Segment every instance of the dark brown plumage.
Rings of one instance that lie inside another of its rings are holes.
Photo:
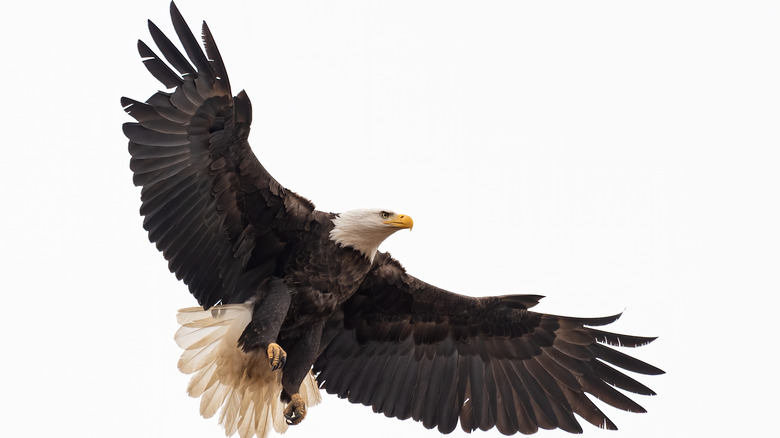
[[[402,419],[410,417],[429,428],[437,427],[443,433],[452,432],[459,418],[464,431],[495,428],[504,434],[533,433],[539,428],[559,428],[574,433],[583,431],[571,413],[575,413],[597,426],[615,430],[615,425],[585,396],[586,392],[617,408],[634,412],[644,412],[643,408],[612,386],[643,395],[654,395],[653,391],[609,365],[644,374],[661,374],[661,370],[603,345],[607,344],[634,347],[650,343],[654,338],[613,334],[593,328],[614,322],[620,315],[603,318],[575,318],[550,315],[527,311],[542,297],[530,295],[474,298],[453,294],[425,283],[407,274],[396,260],[384,254],[375,261],[375,265],[356,293],[328,323],[323,338],[326,347],[313,367],[326,390],[352,402],[373,406],[374,411]]]
[[[137,122],[125,124],[135,185],[141,186],[141,213],[150,238],[168,261],[170,270],[187,285],[202,308],[250,302],[251,315],[233,348],[253,357],[244,366],[258,366],[255,359],[266,355],[281,367],[281,400],[297,402],[296,395],[312,365],[322,388],[352,402],[368,405],[390,417],[410,418],[449,434],[459,422],[465,431],[496,428],[504,434],[533,433],[539,428],[582,432],[574,414],[599,427],[616,427],[588,398],[588,393],[619,409],[640,413],[645,410],[616,388],[644,395],[654,394],[650,389],[617,369],[644,374],[661,374],[661,370],[606,346],[637,347],[655,339],[615,334],[592,328],[612,323],[619,315],[603,318],[571,318],[528,311],[542,297],[531,295],[473,298],[447,292],[408,275],[398,262],[385,253],[376,254],[334,234],[337,218],[348,216],[319,212],[310,201],[282,187],[257,160],[247,141],[252,117],[249,97],[242,91],[233,97],[225,68],[207,25],[203,23],[203,51],[173,3],[171,18],[187,57],[150,21],[150,33],[163,58],[139,40],[138,49],[149,72],[173,92],[157,92],[144,103],[123,97],[120,103]],[[208,389],[230,384],[227,376],[215,370]],[[305,412],[288,407],[287,422],[300,421]],[[398,219],[392,227],[411,228],[411,219]],[[229,406],[230,391],[219,403]],[[189,349],[202,348],[184,340]]]

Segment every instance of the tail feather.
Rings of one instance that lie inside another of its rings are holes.
[[[224,404],[226,398],[229,394],[230,388],[226,385],[219,383],[214,383],[201,397],[200,414],[205,418],[210,418],[216,414],[221,406]]]
[[[223,326],[225,321],[230,321],[252,315],[245,315],[239,311],[238,307],[245,307],[246,303],[237,305],[215,306],[208,310],[204,310],[200,307],[196,307],[180,309],[177,315],[177,321],[181,326],[200,328],[215,326]]]
[[[179,370],[186,374],[191,374],[207,366],[215,360],[220,354],[220,342],[214,342],[216,343],[209,344],[201,348],[191,349],[185,350],[178,362],[178,366]]]
[[[218,367],[216,362],[213,362],[205,368],[203,368],[196,373],[191,379],[186,392],[192,397],[199,397],[210,387],[217,381],[218,377],[216,372]]]
[[[273,416],[272,414],[273,410],[271,406],[264,406],[260,407],[256,406],[255,409],[254,426],[255,432],[262,430],[269,430],[269,427],[273,427],[276,431],[275,425],[275,421],[273,421]]]
[[[245,438],[250,437],[257,434],[253,424],[254,409],[254,405],[251,401],[243,405],[240,411],[241,412],[240,417],[238,428],[238,432],[241,438]]]
[[[208,328],[196,329],[187,329],[192,331],[192,333],[182,337],[181,342],[185,342],[192,339],[184,350],[189,350],[200,349],[209,345],[213,344],[226,334],[227,330],[223,328],[206,327]],[[185,326],[180,328],[185,329]]]
[[[236,433],[238,426],[238,421],[239,409],[241,401],[241,398],[237,390],[233,390],[227,400],[227,401],[220,414],[220,424],[222,424],[225,430],[226,436],[230,436]]]
[[[175,336],[175,341],[184,351],[178,363],[179,370],[187,374],[193,374],[187,389],[188,394],[193,397],[201,397],[200,412],[207,419],[220,412],[219,423],[223,425],[227,437],[237,433],[243,438],[259,437],[264,438],[272,429],[279,433],[285,432],[288,426],[283,418],[284,406],[280,399],[282,370],[271,371],[265,352],[246,353],[238,347],[238,339],[251,319],[251,303],[214,306],[207,311],[200,308],[189,308],[180,310],[176,319],[181,326]],[[302,383],[299,392],[309,407],[317,404],[322,400],[314,375],[310,372]]]

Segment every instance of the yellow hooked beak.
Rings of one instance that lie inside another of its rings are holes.
[[[407,228],[411,230],[413,227],[413,221],[411,217],[407,215],[395,214],[386,220],[382,222],[385,224],[390,225],[394,227],[405,229]]]

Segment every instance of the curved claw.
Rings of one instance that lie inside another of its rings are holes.
[[[275,343],[268,344],[267,353],[272,372],[285,366],[287,356],[286,352],[282,348],[282,347]]]
[[[298,393],[292,395],[290,403],[287,406],[284,411],[285,422],[289,425],[297,425],[305,418],[307,410],[305,403],[303,399]]]

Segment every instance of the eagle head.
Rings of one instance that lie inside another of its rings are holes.
[[[396,213],[390,210],[368,209],[360,209],[340,213],[333,220],[334,226],[329,235],[330,239],[338,245],[355,249],[372,261],[380,244],[388,237],[395,232],[402,229],[412,229],[413,223],[411,216]]]

